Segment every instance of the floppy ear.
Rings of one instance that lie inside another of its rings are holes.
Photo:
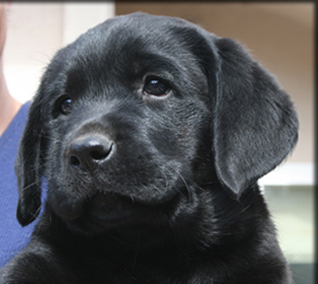
[[[67,58],[72,49],[72,44],[58,51],[53,58],[42,76],[40,85],[29,110],[29,115],[20,143],[17,157],[15,167],[18,183],[19,199],[17,209],[17,218],[21,225],[25,226],[35,220],[40,213],[41,205],[41,183],[44,170],[44,165],[48,139],[47,130],[48,126],[45,126],[45,122],[44,115],[48,115],[50,107],[48,103],[43,102],[44,98],[55,92],[56,84],[52,84],[60,78],[64,78],[62,70],[63,70]]]
[[[15,169],[18,181],[18,185],[19,197],[17,209],[17,218],[21,225],[23,226],[27,225],[36,219],[40,211],[41,205],[41,178],[43,171],[43,153],[44,133],[42,120],[40,99],[38,94],[30,107],[28,120],[25,127],[20,143],[15,166]]]
[[[298,120],[292,104],[288,96],[278,85],[274,78],[249,56],[245,49],[233,39],[219,38],[215,40],[220,58],[220,67],[217,80],[217,93],[215,106],[213,131],[214,139],[215,165],[218,177],[222,183],[237,200],[243,191],[256,180],[276,167],[290,153],[297,141],[298,133]]]

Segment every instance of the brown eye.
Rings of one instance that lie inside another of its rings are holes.
[[[67,115],[71,113],[72,112],[73,104],[73,103],[72,99],[68,98],[64,98],[66,99],[62,99],[59,104],[59,109],[62,114]]]
[[[169,84],[165,81],[161,79],[152,77],[148,78],[147,77],[143,90],[143,92],[149,95],[158,96],[163,96],[167,94],[170,90],[171,89]]]

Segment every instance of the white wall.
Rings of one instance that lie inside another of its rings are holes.
[[[114,15],[114,3],[110,2],[102,3],[23,3],[17,3],[13,2],[9,13],[7,39],[4,54],[4,69],[10,92],[16,98],[22,102],[29,100],[35,93],[39,83],[43,70],[57,50],[71,42],[88,29]]]

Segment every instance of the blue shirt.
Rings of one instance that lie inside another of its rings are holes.
[[[30,238],[35,222],[23,228],[16,219],[16,210],[18,198],[17,182],[14,170],[14,165],[17,153],[19,143],[26,121],[30,103],[25,103],[21,108],[0,138],[0,267],[4,266],[15,254],[25,247],[30,240]]]

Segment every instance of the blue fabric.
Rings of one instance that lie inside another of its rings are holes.
[[[23,228],[18,222],[16,218],[16,208],[18,199],[17,182],[14,170],[14,165],[20,138],[25,124],[30,103],[27,103],[22,106],[17,114],[0,138],[0,268],[7,262],[19,251],[24,248],[29,241],[35,222]]]

